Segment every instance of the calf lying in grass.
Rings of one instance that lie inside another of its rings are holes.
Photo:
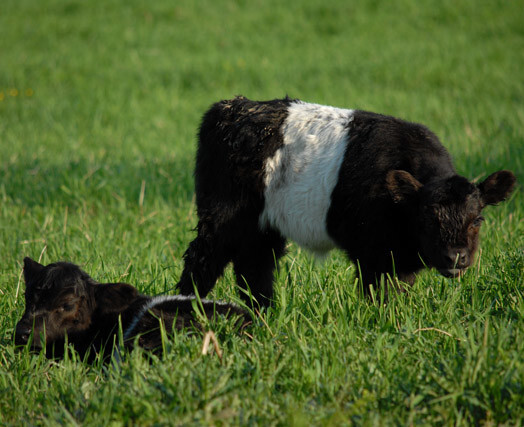
[[[197,311],[209,319],[213,319],[216,315],[234,316],[242,327],[246,325],[250,319],[246,311],[233,304],[216,302],[207,300],[198,300],[193,297],[175,296],[150,297],[140,294],[132,285],[121,283],[100,284],[95,281],[75,264],[59,262],[44,266],[29,258],[24,258],[25,295],[26,309],[21,320],[16,324],[15,345],[30,345],[33,350],[39,351],[45,348],[47,358],[62,357],[66,341],[71,344],[82,357],[89,351],[90,361],[105,348],[111,348],[118,339],[119,321],[122,326],[124,344],[125,348],[132,348],[136,337],[139,346],[151,350],[160,349],[162,341],[161,324],[168,334],[187,327],[202,328]]]

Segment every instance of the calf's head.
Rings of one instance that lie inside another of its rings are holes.
[[[58,262],[44,266],[29,258],[24,258],[24,276],[26,285],[25,298],[26,307],[22,319],[17,323],[15,331],[15,345],[31,345],[32,350],[40,350],[46,345],[50,351],[53,343],[65,341],[65,335],[72,335],[80,333],[89,327],[94,306],[93,280],[76,265],[64,262]]]
[[[26,285],[25,298],[25,312],[16,326],[14,335],[15,345],[29,345],[32,350],[39,351],[45,347],[47,357],[62,357],[66,338],[82,356],[94,344],[96,352],[106,343],[106,339],[116,332],[119,316],[135,302],[143,298],[132,285],[121,283],[99,284],[73,263],[59,262],[45,266],[28,258],[24,258],[24,276]]]
[[[418,235],[420,255],[429,267],[434,267],[446,277],[455,277],[459,275],[473,263],[478,244],[479,230],[484,219],[481,215],[483,207],[501,202],[511,194],[516,181],[514,174],[509,171],[499,171],[492,174],[479,184],[470,183],[466,178],[456,175],[431,181],[423,185],[406,171],[395,170],[389,172],[386,179],[386,185],[394,201],[398,203],[405,203],[410,210],[417,212],[417,223],[413,225]]]

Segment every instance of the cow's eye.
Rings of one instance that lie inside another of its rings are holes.
[[[63,311],[68,312],[73,310],[74,309],[74,305],[72,304],[65,303],[58,309],[61,311]]]

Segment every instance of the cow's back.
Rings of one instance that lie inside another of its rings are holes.
[[[249,100],[243,97],[237,97],[233,99],[221,101],[213,105],[204,116],[200,128],[195,173],[195,181],[197,200],[197,205],[208,204],[212,201],[232,197],[239,197],[243,193],[261,193],[263,189],[264,160],[274,154],[283,144],[281,129],[287,114],[288,106],[291,100],[287,99],[258,102]]]

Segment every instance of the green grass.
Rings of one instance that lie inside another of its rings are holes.
[[[0,424],[213,424],[337,425],[342,424],[521,424],[524,419],[524,202],[520,187],[509,202],[485,211],[480,258],[461,281],[444,279],[434,271],[424,271],[408,294],[392,298],[387,305],[360,298],[354,284],[355,268],[337,251],[321,263],[292,245],[282,263],[276,282],[277,302],[252,331],[253,341],[229,334],[228,325],[219,325],[218,336],[224,354],[222,363],[215,354],[201,355],[202,336],[175,336],[164,357],[150,363],[139,350],[129,355],[119,372],[85,364],[72,357],[58,364],[13,348],[12,331],[23,310],[22,258],[27,255],[50,262],[62,259],[75,261],[99,281],[127,281],[150,295],[172,290],[182,270],[182,255],[197,225],[193,199],[192,167],[199,119],[210,103],[239,94],[260,100],[287,95],[314,102],[387,113],[424,123],[437,133],[453,155],[458,171],[473,180],[503,168],[515,171],[520,182],[524,180],[524,24],[521,3],[505,1],[347,1],[206,0],[158,1],[2,0],[0,20]],[[215,299],[237,299],[230,269],[211,294]]]

